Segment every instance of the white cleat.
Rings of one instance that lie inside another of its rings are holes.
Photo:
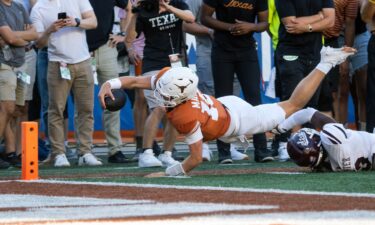
[[[138,163],[138,167],[144,168],[151,167],[160,167],[162,166],[162,162],[160,161],[155,157],[152,149],[148,149],[143,152],[143,153],[139,155]]]
[[[212,153],[207,143],[203,143],[202,146],[202,157],[203,161],[211,161]]]
[[[57,167],[69,167],[70,165],[69,161],[67,159],[65,154],[60,154],[55,157],[54,166]]]
[[[84,154],[85,155],[79,157],[78,164],[80,166],[86,165],[91,166],[101,166],[102,164],[102,162],[97,159],[92,153],[88,153]]]
[[[159,159],[162,163],[164,167],[169,167],[174,165],[178,163],[179,163],[179,162],[175,160],[172,156],[172,152],[170,151],[164,151],[163,153],[158,156],[158,161]]]
[[[235,146],[237,145],[231,144],[230,151],[232,160],[238,161],[239,160],[248,160],[249,158],[250,157],[246,154],[239,152],[237,148],[239,147]]]
[[[280,162],[285,162],[291,159],[290,158],[290,157],[287,151],[287,142],[280,142],[279,145],[278,151],[279,153],[278,158]]]

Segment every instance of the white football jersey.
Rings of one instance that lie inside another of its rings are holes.
[[[335,123],[331,123],[325,125],[320,133],[322,144],[324,148],[328,153],[328,157],[333,171],[352,170],[350,171],[366,170],[370,169],[375,152],[375,134],[367,133],[369,132],[356,131],[344,128],[342,124]]]

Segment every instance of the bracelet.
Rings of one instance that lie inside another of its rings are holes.
[[[370,0],[368,1],[372,4],[375,4],[375,0]]]
[[[107,81],[108,84],[109,82],[111,89],[120,89],[122,85],[121,80],[118,78],[114,78]]]

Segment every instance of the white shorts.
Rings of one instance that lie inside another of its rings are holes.
[[[226,133],[220,140],[226,142],[230,142],[237,141],[232,138],[234,138],[245,135],[246,136],[264,132],[272,130],[274,128],[285,119],[285,112],[277,103],[271,104],[264,104],[256,106],[253,106],[240,98],[235,96],[225,96],[217,99],[227,108],[231,117],[231,123]]]

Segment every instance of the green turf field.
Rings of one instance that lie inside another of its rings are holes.
[[[245,188],[277,189],[288,190],[320,191],[335,192],[368,193],[375,193],[375,171],[328,173],[312,173],[307,170],[303,172],[291,162],[282,163],[280,162],[256,163],[252,161],[237,161],[231,165],[218,165],[215,159],[214,161],[203,163],[190,178],[183,179],[173,178],[145,178],[141,176],[150,172],[164,171],[164,168],[151,168],[143,169],[137,168],[137,163],[131,163],[118,165],[106,164],[101,167],[82,167],[74,166],[67,168],[55,168],[51,166],[41,166],[39,170],[39,174],[42,179],[52,179],[78,181],[103,182],[137,183],[144,184],[160,184],[194,186],[230,187]],[[21,174],[20,169],[13,168],[6,170],[0,170],[0,180],[14,179],[18,179]],[[237,169],[240,173],[236,174]],[[103,158],[104,163],[107,160]]]

